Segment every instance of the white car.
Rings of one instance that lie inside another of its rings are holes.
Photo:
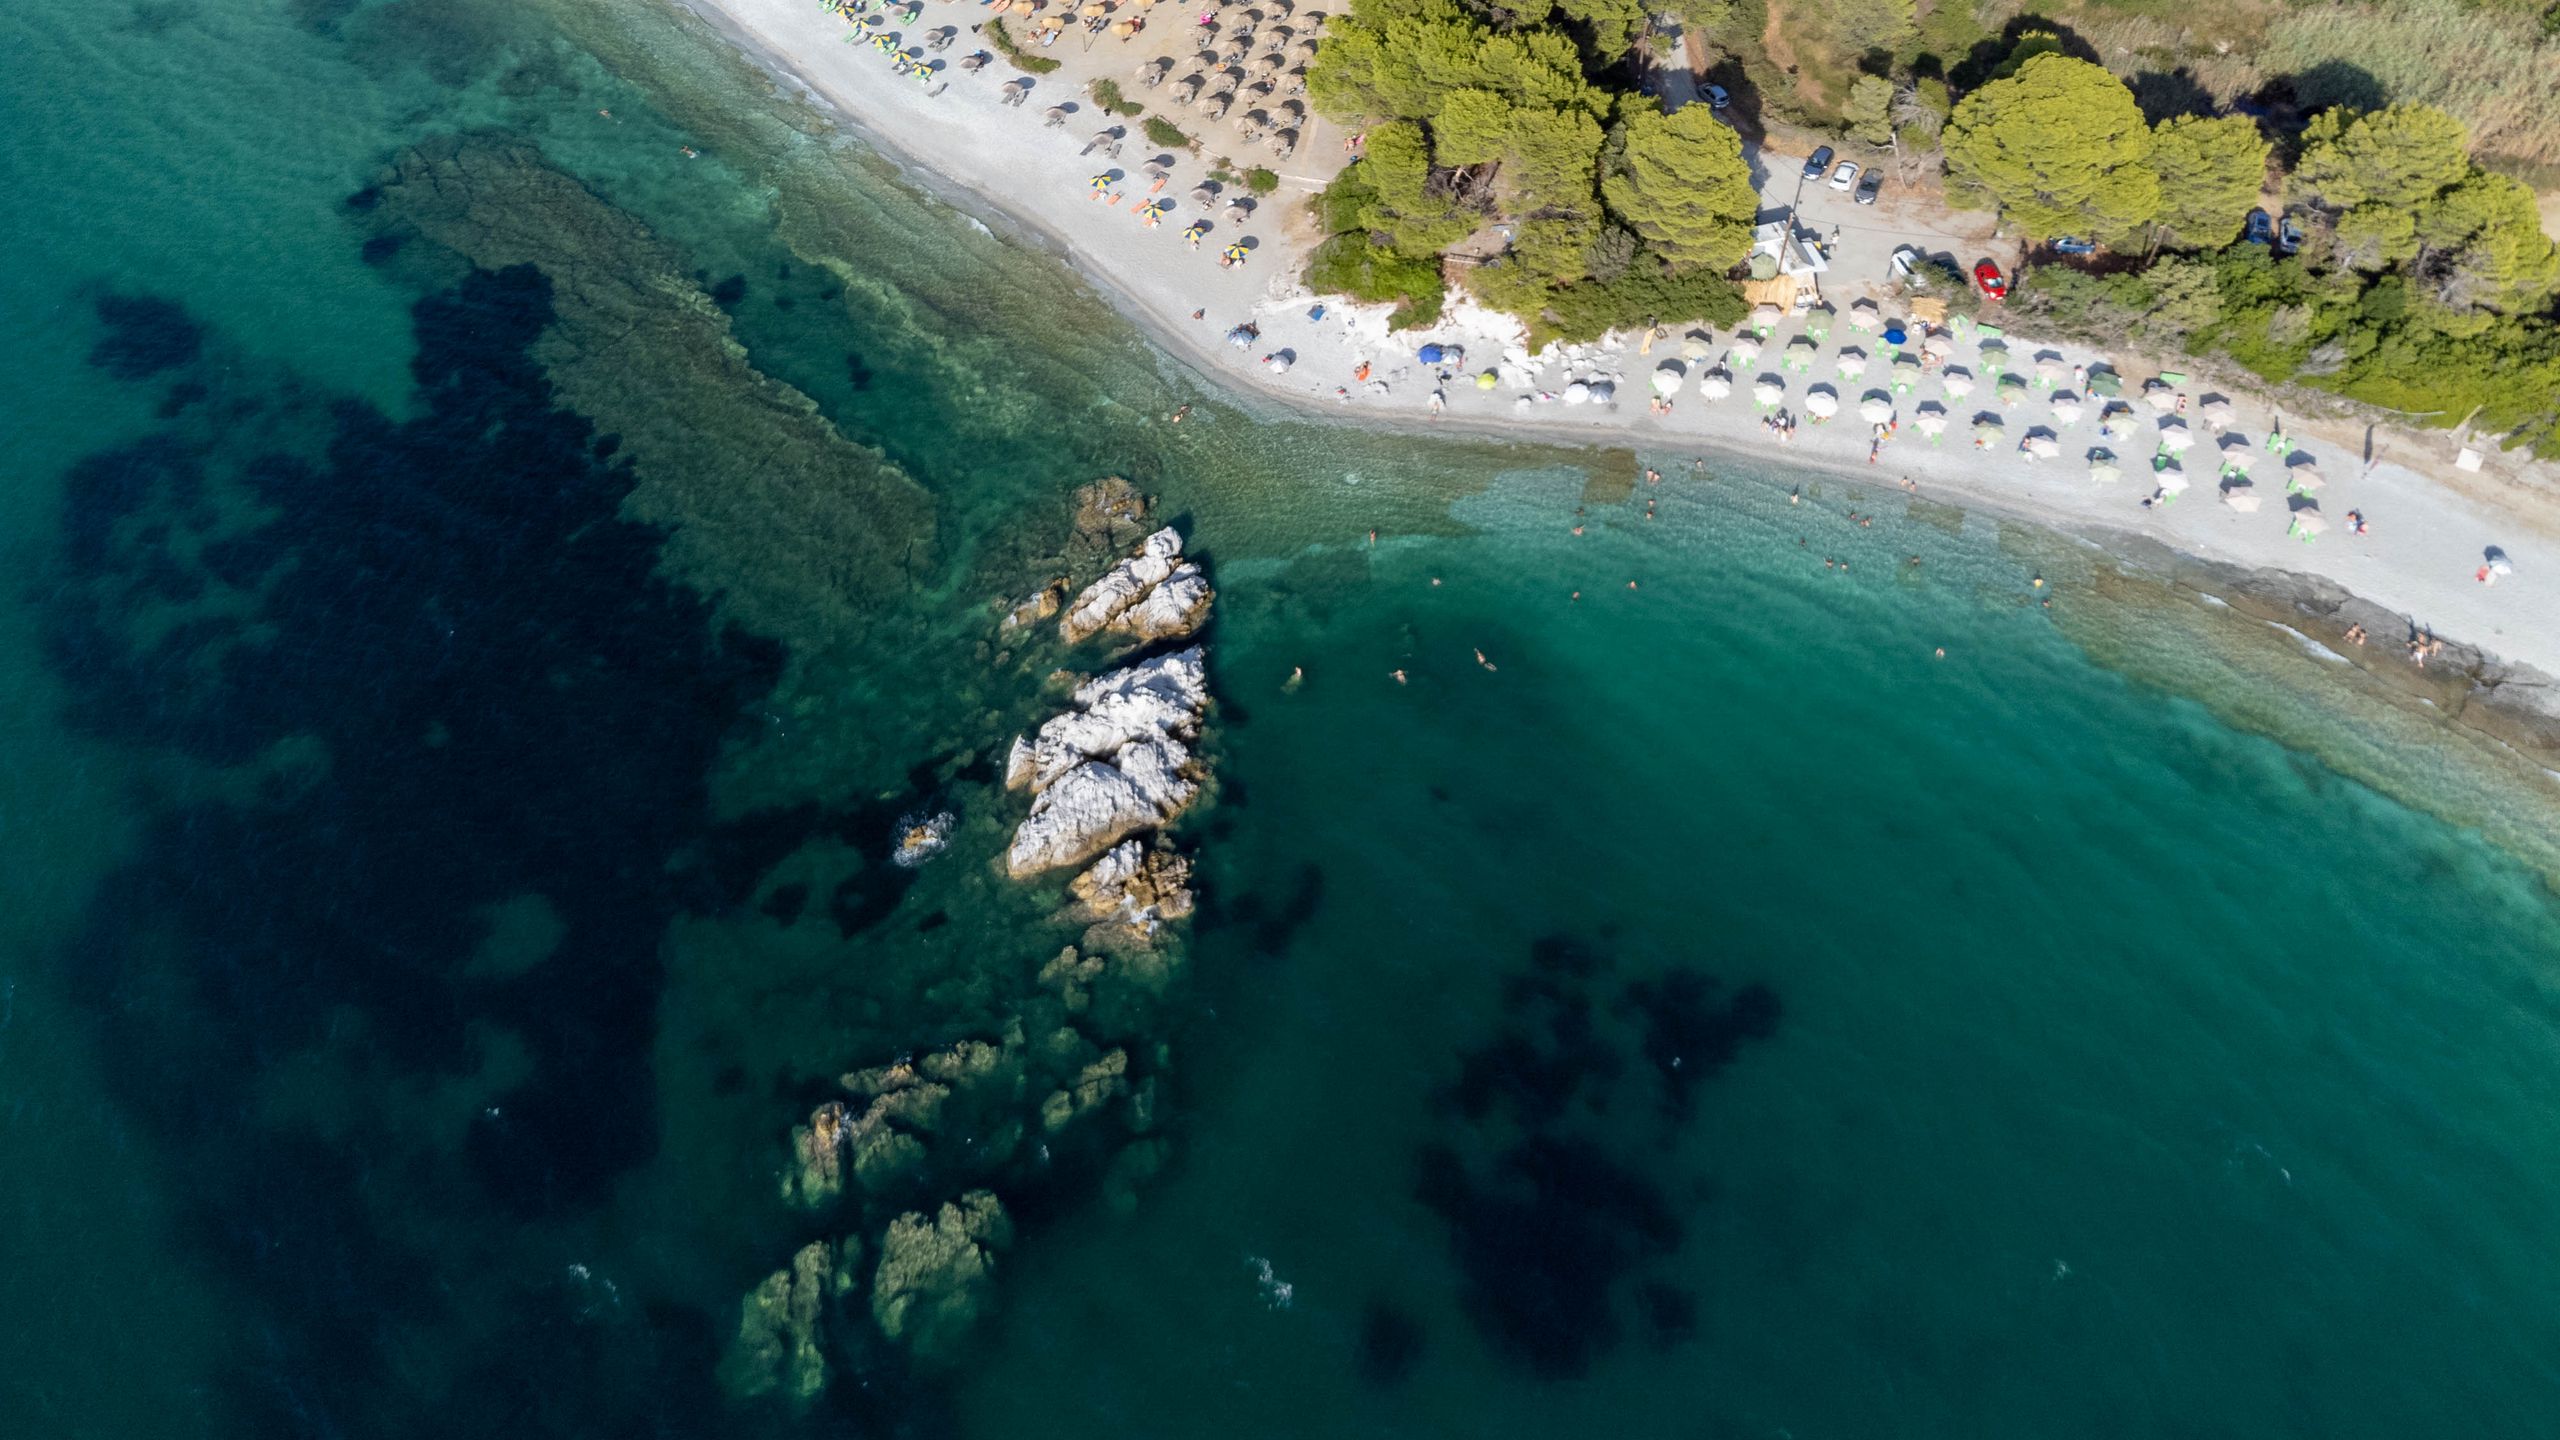
[[[1831,173],[1828,184],[1834,191],[1846,193],[1852,190],[1861,172],[1861,168],[1856,162],[1843,160]]]
[[[1910,278],[1918,266],[1922,257],[1916,247],[1908,244],[1899,247],[1893,252],[1890,261],[1890,272],[1896,279]]]

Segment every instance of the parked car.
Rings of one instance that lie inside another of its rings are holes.
[[[1730,95],[1724,86],[1710,83],[1705,88],[1705,95],[1712,109],[1721,110],[1727,108],[1730,103]]]
[[[2300,226],[2292,216],[2286,215],[2279,220],[2276,247],[2279,254],[2291,254],[2299,250],[2303,242],[2304,234]]]
[[[2004,300],[2009,284],[1996,263],[1985,258],[1974,267],[1973,275],[1975,283],[1984,297],[1994,301]]]
[[[2245,243],[2260,245],[2272,245],[2275,236],[2271,217],[2262,209],[2254,209],[2248,214],[2242,238]]]
[[[2098,248],[2095,242],[2077,237],[2066,236],[2054,238],[2050,243],[2051,250],[2056,254],[2072,256],[2085,256],[2094,254]]]
[[[1876,205],[1883,181],[1882,171],[1870,169],[1858,185],[1854,198],[1857,205]]]
[[[1861,167],[1855,162],[1844,160],[1833,170],[1828,182],[1829,188],[1838,192],[1848,192],[1853,188],[1861,172]]]
[[[1906,244],[1895,248],[1889,264],[1890,273],[1894,278],[1908,280],[1913,278],[1923,258],[1915,246]]]
[[[1832,147],[1826,145],[1819,148],[1808,157],[1802,171],[1802,178],[1809,180],[1817,180],[1821,178],[1830,165],[1835,153]]]

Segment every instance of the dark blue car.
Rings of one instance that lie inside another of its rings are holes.
[[[1803,178],[1809,180],[1817,180],[1822,178],[1834,157],[1834,151],[1832,147],[1825,145],[1814,151],[1805,163],[1802,173]]]
[[[2252,209],[2247,218],[2242,239],[2245,243],[2272,246],[2274,231],[2271,217],[2262,209]]]

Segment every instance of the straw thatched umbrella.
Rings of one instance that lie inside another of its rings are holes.
[[[1925,371],[1917,358],[1907,353],[1897,357],[1891,371],[1891,387],[1898,393],[1909,393],[1915,390]]]
[[[2307,544],[2315,543],[2318,537],[2329,527],[2325,517],[2316,510],[2294,511],[2287,533]]]
[[[1709,400],[1720,400],[1728,397],[1732,393],[1733,379],[1729,371],[1720,367],[1710,370],[1701,377],[1699,384],[1700,395]]]
[[[2222,503],[2233,510],[2243,513],[2255,513],[2261,508],[2262,498],[2248,485],[2225,487],[2220,495]]]
[[[1759,339],[1747,332],[1736,337],[1729,348],[1728,357],[1732,362],[1743,365],[1754,363],[1760,358],[1763,348]]]
[[[1926,412],[1919,415],[1914,422],[1917,429],[1935,445],[1948,426],[1948,417],[1942,412]]]
[[[2000,402],[2006,406],[2014,406],[2026,396],[2027,386],[2024,377],[2016,374],[2007,374],[1999,377],[1995,389]]]
[[[1684,340],[1680,349],[1681,358],[1694,361],[1708,359],[1713,353],[1712,339],[1703,332],[1693,331]]]
[[[2035,460],[2048,460],[2058,458],[2061,452],[2058,440],[2051,435],[2035,435],[2028,439],[2026,453]]]
[[[2005,343],[1997,340],[1986,340],[1979,346],[1978,359],[1985,373],[1996,377],[2004,372],[2008,367],[2009,354]]]
[[[2097,483],[2112,483],[2118,481],[2122,475],[2121,467],[2116,464],[2110,455],[2105,458],[2094,459],[2090,466],[2090,478]],[[2103,456],[2106,452],[2096,452]]]
[[[2256,457],[2251,451],[2244,447],[2236,449],[2225,449],[2221,456],[2223,474],[2245,474],[2251,467]]]
[[[1953,355],[1955,347],[1952,337],[1942,332],[1932,332],[1923,339],[1921,348],[1924,354],[1942,360]]]
[[[1852,329],[1871,332],[1879,329],[1881,321],[1880,310],[1872,300],[1862,298],[1852,304],[1847,321]]]
[[[1836,356],[1836,367],[1840,378],[1854,380],[1863,378],[1869,370],[1869,358],[1865,350],[1855,347],[1844,347]]]
[[[2315,494],[2325,486],[2325,478],[2315,463],[2304,462],[2286,470],[2286,483],[2289,493]]]
[[[1820,304],[1812,308],[1807,314],[1805,320],[1805,332],[1817,339],[1826,339],[1831,332],[1835,316],[1832,308],[1827,304]]]
[[[1818,418],[1827,419],[1837,414],[1840,402],[1837,392],[1827,385],[1817,385],[1808,391],[1804,404],[1808,412]]]
[[[2171,454],[2181,454],[2193,446],[2195,440],[2192,432],[2182,423],[2171,421],[2162,423],[2159,431],[2161,448]]]
[[[1686,378],[1686,367],[1676,360],[1664,362],[1656,367],[1652,377],[1652,387],[1657,394],[1666,397],[1676,395],[1682,388]]]
[[[2218,431],[2234,423],[2235,409],[2229,399],[2217,396],[2204,402],[2197,413],[2207,426]]]
[[[1754,402],[1763,408],[1773,408],[1782,401],[1785,392],[1783,382],[1774,377],[1764,376],[1755,381],[1753,392]]]
[[[2156,468],[2155,477],[2161,490],[2172,497],[2183,492],[2189,487],[2189,480],[2181,466],[2174,464],[2165,464]]]
[[[1941,385],[1945,394],[1952,398],[1960,399],[1970,394],[1974,387],[1974,379],[1969,371],[1961,367],[1949,367],[1941,373]]]
[[[2069,376],[2069,367],[2060,357],[2048,355],[2038,357],[2036,364],[2037,381],[2048,390],[2060,384]]]
[[[1779,307],[1772,303],[1763,302],[1755,306],[1749,317],[1750,326],[1764,337],[1768,336],[1783,319],[1783,313]]]
[[[1809,370],[1816,353],[1816,344],[1810,337],[1799,335],[1792,338],[1784,348],[1783,361],[1784,367],[1799,374]]]
[[[2003,432],[2003,427],[1997,419],[1989,417],[1978,418],[1973,426],[1972,433],[1977,445],[1986,447],[1999,441]]]
[[[1871,424],[1885,424],[1893,418],[1895,407],[1890,397],[1879,392],[1870,392],[1861,400],[1860,415],[1863,420]]]
[[[2142,399],[2156,414],[2167,415],[2176,410],[2175,392],[2165,384],[2155,381],[2145,387]]]
[[[2078,396],[2068,391],[2055,391],[2051,397],[2050,408],[2056,423],[2066,426],[2076,423],[2082,413],[2082,402]]]

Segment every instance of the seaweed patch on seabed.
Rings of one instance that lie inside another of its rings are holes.
[[[79,724],[221,778],[152,823],[135,856],[98,895],[72,956],[75,988],[102,1026],[122,1100],[161,1145],[196,1244],[238,1284],[261,1355],[235,1367],[226,1420],[256,1435],[520,1433],[552,1404],[524,1387],[579,1397],[543,1428],[641,1429],[714,1406],[705,1329],[680,1316],[603,1335],[582,1322],[594,1297],[558,1281],[556,1222],[588,1216],[656,1141],[650,1059],[663,936],[688,884],[667,862],[711,827],[707,783],[725,735],[782,670],[779,648],[717,624],[705,600],[658,577],[660,532],[619,518],[632,470],[598,460],[590,423],[560,407],[531,349],[553,320],[552,285],[539,270],[480,271],[414,307],[421,415],[403,423],[227,355],[195,377],[223,393],[150,438],[79,461],[69,475],[47,640]],[[443,1378],[432,1406],[386,1367],[385,1326],[422,1338]],[[536,896],[535,953],[475,968],[501,911]],[[152,307],[156,332],[193,328]]]
[[[1454,1139],[1420,1148],[1416,1195],[1448,1224],[1469,1315],[1492,1346],[1547,1378],[1574,1378],[1623,1341],[1629,1313],[1656,1344],[1678,1344],[1695,1330],[1695,1297],[1647,1272],[1679,1249],[1683,1227],[1661,1173],[1673,1127],[1692,1115],[1696,1087],[1735,1060],[1746,1043],[1772,1034],[1779,1014],[1775,993],[1756,983],[1727,995],[1717,981],[1687,967],[1621,986],[1614,1004],[1602,1005],[1611,967],[1605,955],[1577,938],[1553,935],[1533,944],[1531,968],[1505,981],[1500,1033],[1466,1055],[1440,1102],[1456,1126]],[[1630,1054],[1641,1056],[1658,1087],[1659,1144],[1630,1140],[1625,1120],[1608,1121],[1631,1075]]]

